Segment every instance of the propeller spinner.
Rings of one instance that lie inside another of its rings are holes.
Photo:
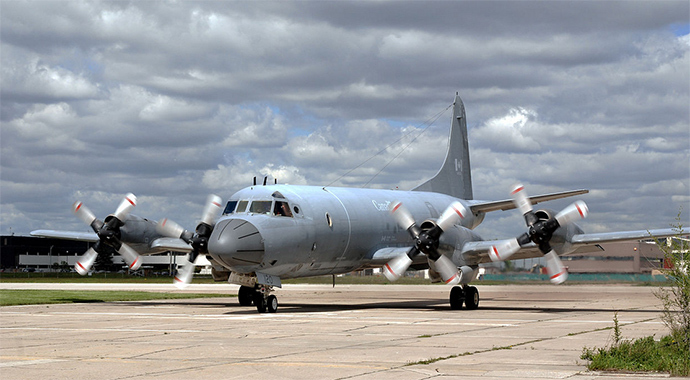
[[[187,261],[181,264],[183,267],[178,272],[174,279],[174,285],[180,289],[184,288],[191,282],[193,275],[197,257],[201,254],[208,254],[208,239],[212,233],[216,215],[222,206],[221,205],[222,199],[215,195],[210,195],[207,199],[202,215],[202,219],[196,228],[195,232],[188,231],[178,224],[168,219],[162,219],[157,226],[157,231],[163,235],[175,238],[180,238],[192,246],[192,250]]]
[[[76,216],[90,226],[98,236],[99,240],[93,248],[89,248],[79,259],[75,265],[75,270],[81,275],[87,274],[95,262],[97,255],[107,249],[113,249],[119,253],[126,261],[130,269],[135,270],[141,266],[141,260],[139,254],[133,249],[120,240],[120,228],[125,225],[125,221],[130,212],[136,205],[137,198],[134,194],[128,193],[117,208],[115,213],[110,215],[103,221],[100,220],[80,201],[75,202],[72,207]]]
[[[532,205],[522,185],[517,183],[512,189],[511,196],[515,205],[522,213],[528,228],[527,232],[515,238],[501,241],[492,246],[489,251],[489,256],[493,262],[506,260],[518,251],[521,247],[533,242],[538,246],[540,251],[544,254],[547,261],[547,269],[552,283],[559,284],[567,280],[567,271],[559,257],[549,244],[554,232],[560,227],[564,226],[576,220],[585,218],[588,214],[588,209],[584,201],[577,201],[567,207],[552,218],[540,220],[533,211]]]
[[[402,276],[411,264],[414,257],[421,252],[427,256],[431,264],[447,284],[457,284],[460,280],[457,267],[447,256],[440,254],[438,250],[440,236],[447,230],[464,218],[468,211],[460,202],[453,202],[444,212],[433,227],[427,230],[423,230],[417,225],[408,209],[400,202],[394,202],[390,208],[391,214],[398,224],[409,232],[415,244],[407,253],[394,258],[384,265],[383,272],[388,280],[395,281]]]

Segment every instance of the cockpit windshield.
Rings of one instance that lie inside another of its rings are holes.
[[[222,215],[225,215],[243,213],[260,214],[284,217],[293,217],[293,213],[288,202],[284,200],[276,200],[272,201],[266,200],[256,200],[252,201],[244,200],[236,201],[238,200],[230,200],[226,205]]]
[[[234,200],[229,200],[231,201],[228,201],[225,208],[223,212],[223,215],[227,215],[232,213],[235,211],[238,201]]]
[[[272,201],[256,201],[256,200],[251,203],[249,210],[250,213],[259,214],[270,214],[272,209],[271,207],[272,203]]]

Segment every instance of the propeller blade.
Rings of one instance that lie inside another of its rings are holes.
[[[194,272],[195,264],[189,261],[190,260],[185,260],[181,269],[178,269],[178,273],[174,278],[174,285],[179,289],[183,289],[187,287],[191,282]]]
[[[444,231],[446,231],[454,225],[460,222],[468,213],[467,209],[459,202],[457,201],[451,204],[444,212],[438,220],[437,225]]]
[[[158,222],[156,228],[157,232],[162,235],[174,238],[181,238],[185,230],[182,226],[171,220],[164,218]]]
[[[511,197],[514,203],[519,210],[524,215],[532,211],[533,209],[532,205],[526,193],[522,184],[518,183],[513,188],[511,192]]]
[[[555,218],[561,226],[568,224],[575,220],[579,219],[583,219],[587,217],[588,213],[588,208],[584,201],[577,201],[564,209],[555,216]]]
[[[498,242],[489,249],[489,256],[492,261],[503,261],[507,259],[515,253],[520,249],[520,245],[517,238],[505,240]]]
[[[120,248],[118,252],[124,259],[128,265],[131,270],[137,270],[141,265],[142,261],[139,254],[133,249],[126,244],[122,243]]]
[[[222,199],[218,196],[213,194],[208,197],[202,216],[201,222],[212,226],[214,223],[215,217],[218,213],[222,206]]]
[[[554,250],[550,250],[545,256],[547,261],[547,267],[550,278],[551,283],[556,284],[560,284],[567,280],[568,274],[566,269],[562,262]]]
[[[129,192],[122,201],[113,215],[118,219],[123,222],[132,209],[136,206],[137,199],[135,195]]]
[[[396,281],[402,276],[412,263],[412,259],[406,254],[401,254],[391,260],[383,266],[383,273],[389,281]]]
[[[453,285],[459,283],[460,279],[457,266],[445,255],[441,255],[433,264],[435,271],[441,275],[441,277],[446,284]]]
[[[93,265],[97,257],[97,252],[93,248],[89,248],[79,259],[75,264],[74,269],[82,276],[87,274]]]
[[[408,230],[411,226],[415,224],[414,219],[407,208],[400,202],[393,202],[390,207],[391,214],[398,224],[400,226],[406,230]]]
[[[96,218],[96,216],[80,201],[78,201],[73,204],[72,208],[77,217],[83,221],[88,225],[91,225]]]

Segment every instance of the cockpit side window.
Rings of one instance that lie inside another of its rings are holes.
[[[234,200],[229,200],[231,201],[228,201],[225,208],[223,212],[223,215],[227,215],[232,213],[235,211],[238,201]]]
[[[274,209],[274,215],[279,216],[289,217],[293,217],[293,215],[291,211],[288,203],[284,201],[280,201],[276,200],[275,202]]]
[[[270,214],[271,212],[272,201],[253,201],[250,206],[249,212],[251,213],[260,214]]]
[[[239,201],[235,210],[235,213],[241,213],[246,212],[247,207],[249,202],[246,200],[241,200],[243,201]]]

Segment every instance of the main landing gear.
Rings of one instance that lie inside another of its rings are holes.
[[[241,306],[248,306],[255,305],[259,313],[266,313],[264,312],[274,313],[278,310],[278,305],[277,296],[270,294],[273,290],[273,287],[264,285],[257,284],[253,287],[241,286],[238,293],[238,299]]]
[[[457,310],[461,309],[464,303],[468,310],[474,310],[478,308],[479,302],[479,296],[478,291],[476,287],[467,285],[463,285],[463,287],[458,286],[454,286],[451,290],[449,299],[451,308],[453,310]]]

